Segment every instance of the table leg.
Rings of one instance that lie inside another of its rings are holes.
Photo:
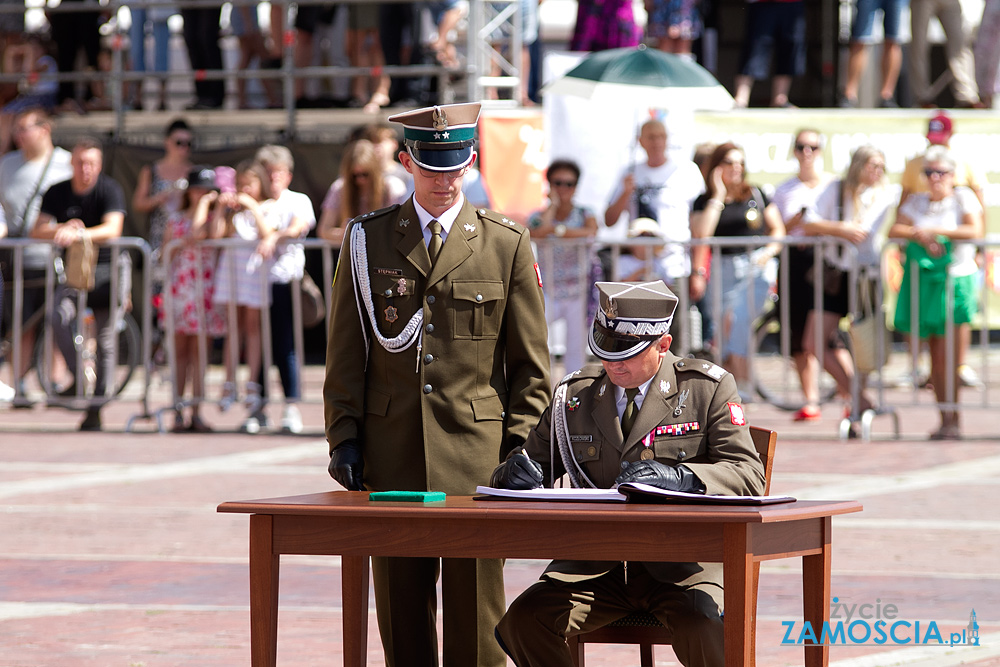
[[[820,638],[824,624],[830,620],[831,586],[832,521],[831,517],[824,517],[817,520],[822,522],[822,553],[803,557],[803,588],[804,620],[810,624],[817,637]],[[805,645],[804,650],[806,667],[827,667],[829,660],[829,645]]]
[[[726,667],[755,667],[754,629],[753,625],[754,615],[752,593],[753,569],[753,559],[749,539],[749,531],[748,524],[726,524],[724,531],[723,575],[724,579],[724,623],[725,663]]]
[[[277,624],[279,579],[279,556],[273,553],[272,545],[273,525],[273,517],[269,515],[252,514],[250,518],[250,605],[251,627],[251,667],[276,667]]]
[[[343,637],[344,663],[345,667],[365,667],[367,659],[369,568],[369,558],[365,556],[341,556],[342,581]]]

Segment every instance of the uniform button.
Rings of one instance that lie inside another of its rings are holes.
[[[481,214],[485,214],[486,212],[486,210],[484,209],[479,209],[479,213]]]
[[[426,394],[432,393],[433,389],[432,385],[428,384],[427,384],[423,386],[423,392]]]
[[[432,354],[426,354],[424,358],[424,362],[428,364],[435,360]]]
[[[434,304],[436,299],[433,295],[429,295],[428,297],[427,295],[426,302],[429,304]]]
[[[501,417],[502,419],[506,417],[506,412],[504,411],[501,412]]]
[[[434,325],[430,323],[426,325],[425,330],[428,333],[433,333],[434,329]]]
[[[677,365],[678,367],[682,367],[684,366],[684,362],[682,361],[680,362],[678,362]]]
[[[391,297],[392,295],[392,291],[391,289],[387,289],[385,292],[385,294],[387,297]]]
[[[682,459],[686,457],[686,452],[683,450],[681,450],[678,454],[678,459]]]
[[[625,469],[629,466],[629,462],[627,461],[622,461],[621,464],[621,468],[624,469]]]
[[[477,302],[482,302],[483,298],[484,297],[480,294],[477,294],[476,299]]]

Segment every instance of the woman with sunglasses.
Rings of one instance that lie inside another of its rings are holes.
[[[898,210],[895,224],[889,230],[890,237],[907,239],[903,278],[893,324],[897,332],[911,332],[911,271],[918,271],[919,337],[928,341],[931,355],[931,381],[940,410],[941,425],[929,437],[934,440],[951,440],[961,438],[959,411],[947,406],[958,403],[958,390],[961,385],[958,372],[971,341],[970,323],[977,310],[975,281],[978,270],[975,245],[961,242],[982,238],[984,233],[983,209],[974,193],[967,188],[954,186],[956,161],[946,147],[932,145],[924,155],[924,172],[930,192],[910,195]],[[948,285],[952,292],[952,321],[954,325],[954,364],[948,366],[947,329]]]
[[[866,144],[855,151],[844,177],[829,184],[803,218],[801,228],[806,236],[827,236],[839,243],[823,247],[821,265],[812,264],[806,272],[789,278],[804,283],[810,295],[810,308],[806,315],[801,341],[802,354],[795,358],[807,404],[794,416],[797,421],[819,420],[819,365],[816,344],[816,329],[820,329],[819,339],[824,343],[823,366],[834,379],[840,396],[849,401],[855,368],[852,358],[837,336],[839,322],[850,310],[849,273],[856,261],[859,266],[859,283],[856,289],[867,290],[870,298],[879,284],[879,267],[881,247],[884,240],[884,224],[893,199],[885,173],[885,156],[879,149]],[[812,298],[816,279],[822,279],[822,310],[818,309]],[[862,392],[859,414],[872,407],[872,400]],[[811,246],[807,251],[815,259],[814,250]],[[857,252],[851,252],[847,244],[852,244]]]
[[[365,139],[358,139],[347,146],[341,160],[339,177],[332,183],[321,205],[322,210],[317,232],[318,236],[338,246],[342,243],[347,224],[351,219],[359,215],[403,202],[406,197],[406,185],[398,177],[385,173],[382,158],[375,144]]]
[[[165,132],[163,157],[141,168],[132,201],[132,207],[135,212],[148,214],[149,224],[146,239],[154,253],[159,253],[168,218],[180,208],[183,194],[187,187],[186,178],[193,166],[190,158],[193,139],[193,132],[184,119],[177,119],[170,123]]]
[[[570,372],[583,368],[584,360],[584,338],[585,324],[588,318],[587,305],[592,279],[593,256],[591,244],[580,242],[570,244],[560,243],[558,239],[577,239],[594,238],[598,229],[596,216],[590,209],[576,205],[573,200],[581,173],[579,166],[571,160],[554,160],[545,172],[549,188],[549,206],[531,215],[528,222],[529,234],[535,239],[554,239],[555,243],[543,244],[539,249],[539,257],[545,286],[546,318],[550,332],[554,322],[562,320],[566,329],[564,361],[565,371]]]
[[[715,148],[707,162],[705,171],[707,192],[696,199],[692,208],[691,231],[694,238],[726,237],[745,239],[746,245],[724,245],[717,248],[706,294],[715,320],[721,324],[720,350],[724,366],[735,376],[743,401],[750,401],[747,360],[749,352],[751,323],[764,306],[770,285],[765,273],[768,264],[780,250],[780,244],[761,245],[760,237],[784,238],[785,228],[777,207],[767,199],[759,189],[746,181],[744,150],[730,141]],[[692,253],[692,274],[703,275],[707,272],[709,247],[696,245]],[[721,310],[716,307],[714,282],[719,281],[722,299]]]
[[[806,212],[814,207],[817,199],[834,177],[822,169],[823,142],[819,131],[812,129],[801,129],[795,134],[793,154],[799,165],[797,174],[777,186],[773,200],[781,215],[789,237],[805,236],[803,219]],[[811,269],[813,262],[813,250],[811,246],[790,245],[782,256],[782,262],[787,262],[788,285],[783,284],[780,270],[778,281],[778,296],[789,304],[790,350],[802,387],[816,385],[810,375],[814,370],[803,350],[802,343],[807,316],[813,307],[813,288],[801,278]],[[794,421],[815,420],[821,418],[815,405],[807,405],[796,413]],[[823,357],[826,365],[832,361],[828,355]]]

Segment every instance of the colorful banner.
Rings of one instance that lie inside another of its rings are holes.
[[[479,125],[481,156],[480,170],[487,187],[494,209],[525,224],[530,214],[542,207],[544,171],[548,163],[544,148],[543,120],[540,110],[523,111],[494,111],[484,112]]]

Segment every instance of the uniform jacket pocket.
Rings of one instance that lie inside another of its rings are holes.
[[[455,281],[452,286],[454,325],[454,338],[459,339],[475,339],[496,338],[499,334],[504,294],[504,281]]]

